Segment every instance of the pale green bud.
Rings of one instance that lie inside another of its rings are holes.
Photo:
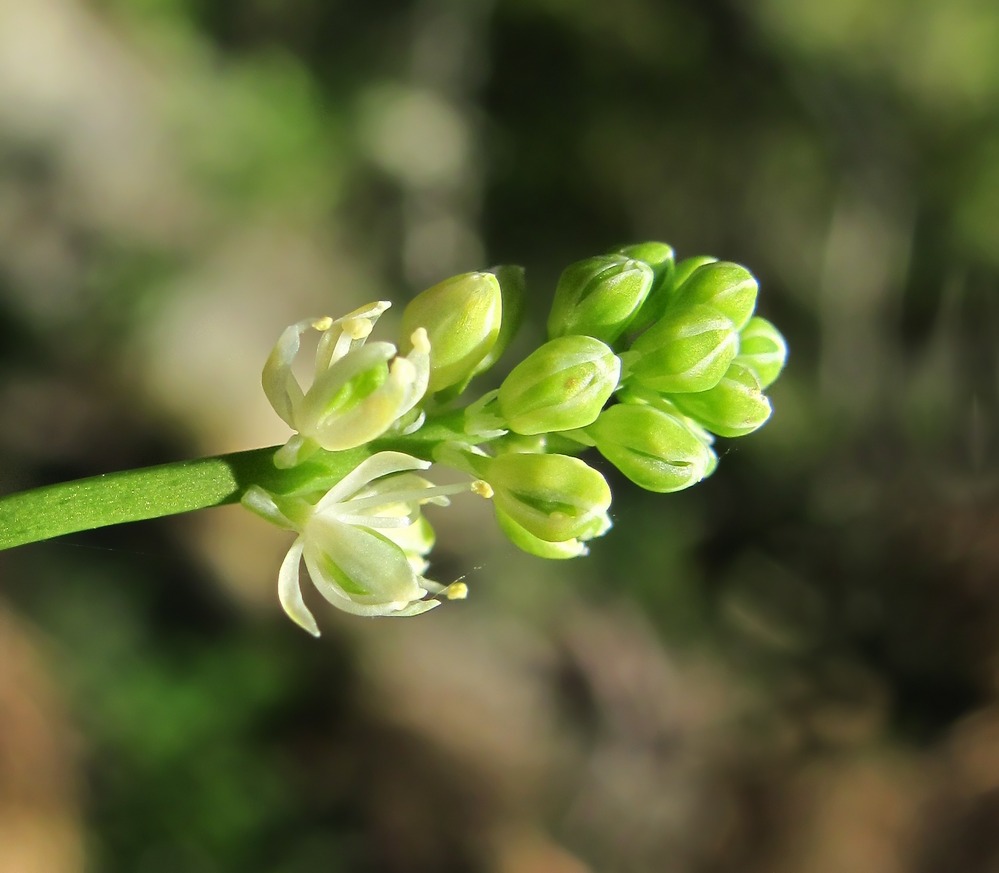
[[[761,388],[766,389],[777,379],[785,364],[787,353],[787,346],[783,337],[774,325],[765,319],[757,316],[752,318],[740,334],[739,352],[734,361],[750,368],[759,378]]]
[[[403,314],[403,337],[410,337],[419,326],[425,328],[430,342],[430,377],[428,394],[453,386],[464,386],[493,348],[499,335],[502,315],[502,295],[499,282],[494,274],[485,272],[471,272],[449,278],[420,293],[406,307]]]
[[[574,335],[556,338],[542,345],[512,370],[499,389],[498,400],[501,415],[512,431],[526,435],[573,429],[587,426],[596,418],[618,384],[621,366],[618,358],[606,344],[589,336]]]
[[[580,459],[564,455],[511,453],[492,458],[481,457],[475,460],[481,476],[493,489],[496,510],[505,514],[531,535],[549,543],[566,543],[573,540],[583,541],[602,534],[610,524],[606,514],[611,502],[611,492],[603,476]]]
[[[622,334],[647,297],[655,275],[652,267],[641,261],[617,255],[600,255],[580,261],[567,267],[560,276],[547,325],[549,338],[575,334],[587,335],[612,345]]]
[[[749,321],[755,307],[758,291],[758,282],[746,268],[734,263],[721,261],[705,264],[694,270],[678,289],[676,297],[670,302],[671,306],[683,307],[695,304],[705,304],[714,307],[730,318],[737,330],[741,330]]]
[[[676,394],[669,398],[680,411],[694,419],[709,431],[723,437],[738,437],[754,431],[767,421],[772,411],[768,398],[764,395],[760,382],[753,369],[738,363],[733,363],[721,381],[710,390],[694,394]]]
[[[627,327],[627,331],[633,334],[641,331],[660,318],[665,311],[670,289],[673,285],[675,266],[675,254],[672,247],[663,242],[645,242],[621,247],[613,253],[618,254],[644,262],[652,268],[654,273],[652,285],[645,301]]]
[[[702,266],[718,262],[716,258],[704,254],[687,258],[674,264],[660,283],[658,271],[656,281],[645,302],[629,326],[629,333],[637,334],[663,317],[669,308],[678,298],[684,284],[696,270]]]
[[[559,560],[582,556],[588,554],[588,549],[584,543],[577,539],[561,542],[549,542],[536,537],[516,522],[507,514],[497,508],[495,514],[500,527],[509,540],[524,552],[541,558]]]
[[[670,293],[672,294],[679,290],[695,271],[702,266],[718,262],[718,259],[712,256],[704,255],[699,255],[687,258],[677,263],[676,264],[669,283]]]
[[[654,277],[651,292],[653,293],[671,278],[675,267],[675,254],[673,248],[665,243],[652,241],[622,246],[611,253],[644,262],[653,269]]]
[[[730,318],[710,306],[697,304],[670,311],[637,339],[625,355],[630,369],[627,376],[656,391],[666,393],[704,391],[716,385],[726,373],[739,348],[739,336]]]
[[[495,275],[500,286],[502,301],[502,314],[499,333],[496,341],[492,348],[477,366],[473,375],[477,375],[489,369],[501,356],[509,346],[522,322],[526,298],[525,271],[523,267],[511,265],[501,265],[486,271]]]
[[[679,417],[648,405],[625,403],[613,406],[603,412],[585,431],[594,441],[599,452],[629,479],[646,490],[661,493],[676,491],[692,486],[713,472],[717,464],[716,453]]]

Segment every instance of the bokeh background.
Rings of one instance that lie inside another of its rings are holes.
[[[540,338],[554,280],[565,264],[628,240],[665,239],[683,256],[706,253],[749,264],[763,283],[760,311],[784,329],[793,354],[772,394],[776,415],[759,434],[726,444],[718,473],[690,492],[656,497],[615,479],[614,527],[585,560],[549,564],[515,552],[477,505],[438,514],[437,577],[468,576],[471,598],[412,621],[368,621],[322,612],[319,643],[289,624],[275,603],[276,570],[289,539],[236,507],[83,534],[0,553],[0,869],[1,873],[311,871],[527,873],[924,873],[999,870],[999,503],[996,486],[999,278],[999,6],[986,0],[622,0],[612,3],[559,0],[0,0],[0,492],[117,469],[282,442],[286,434],[259,392],[259,368],[281,328],[307,315],[339,314],[374,298],[404,300],[445,275],[507,261],[526,266],[532,295],[523,348]]]

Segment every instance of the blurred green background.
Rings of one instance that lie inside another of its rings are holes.
[[[415,871],[507,873],[790,873],[999,870],[999,517],[996,457],[999,297],[999,5],[981,0],[751,0],[747,2],[511,0],[0,0],[0,492],[140,465],[277,443],[286,435],[259,391],[259,367],[285,324],[381,298],[403,301],[443,276],[506,261],[525,265],[532,294],[523,350],[540,337],[554,281],[564,265],[622,242],[650,239],[748,264],[762,281],[760,310],[787,334],[792,359],[772,393],[776,415],[760,433],[725,445],[718,473],[690,492],[656,497],[615,479],[614,527],[585,560],[549,564],[515,552],[480,506],[437,515],[436,578],[467,574],[471,598],[412,621],[366,621],[322,612],[319,643],[290,624],[275,603],[276,571],[289,539],[235,507],[86,534],[0,553],[0,873]]]

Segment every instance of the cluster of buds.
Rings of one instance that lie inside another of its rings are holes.
[[[245,506],[298,535],[279,572],[279,597],[290,617],[313,634],[319,631],[298,587],[302,560],[316,588],[332,604],[357,615],[414,615],[467,593],[464,583],[439,584],[424,576],[435,535],[421,507],[445,504],[462,490],[492,499],[499,527],[514,544],[533,555],[559,559],[587,554],[587,542],[610,529],[611,491],[603,474],[578,456],[593,447],[628,479],[653,492],[675,491],[695,484],[716,469],[713,437],[740,437],[763,425],[772,410],[764,392],[783,368],[787,346],[774,326],[754,314],[758,283],[744,267],[704,257],[675,262],[672,247],[646,242],[574,263],[561,274],[547,323],[547,340],[514,366],[498,386],[463,404],[462,398],[473,379],[489,370],[508,348],[522,317],[525,295],[524,270],[508,266],[451,277],[416,296],[404,310],[400,345],[366,340],[388,303],[375,303],[340,318],[302,321],[283,332],[263,371],[263,385],[273,407],[295,432],[273,457],[276,468],[301,473],[310,460],[351,449],[367,455],[352,471],[332,482],[297,476],[293,487],[278,495],[253,485],[243,496]],[[305,391],[292,374],[292,364],[309,329],[319,333],[314,380]],[[451,468],[465,478],[455,485],[437,486],[420,474],[433,465]]]
[[[548,326],[549,335],[563,337],[569,330],[602,339],[619,357],[622,375],[615,389],[615,403],[602,411],[574,437],[595,448],[633,482],[650,491],[669,492],[687,488],[713,473],[718,461],[713,446],[714,436],[733,438],[753,432],[769,419],[772,407],[764,392],[782,371],[787,351],[783,337],[770,322],[754,314],[759,286],[745,267],[701,256],[675,262],[672,248],[663,243],[643,243],[583,261],[567,269],[561,277]]]

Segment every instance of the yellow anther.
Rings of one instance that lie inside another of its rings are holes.
[[[486,499],[493,497],[494,492],[492,487],[486,482],[482,480],[474,480],[471,484],[470,488],[472,492]]]
[[[456,581],[445,588],[442,593],[448,600],[462,600],[467,598],[468,592],[468,585],[461,581]]]
[[[370,318],[360,317],[345,319],[340,326],[343,332],[354,340],[359,340],[367,338],[370,334],[373,328],[373,322]]]

